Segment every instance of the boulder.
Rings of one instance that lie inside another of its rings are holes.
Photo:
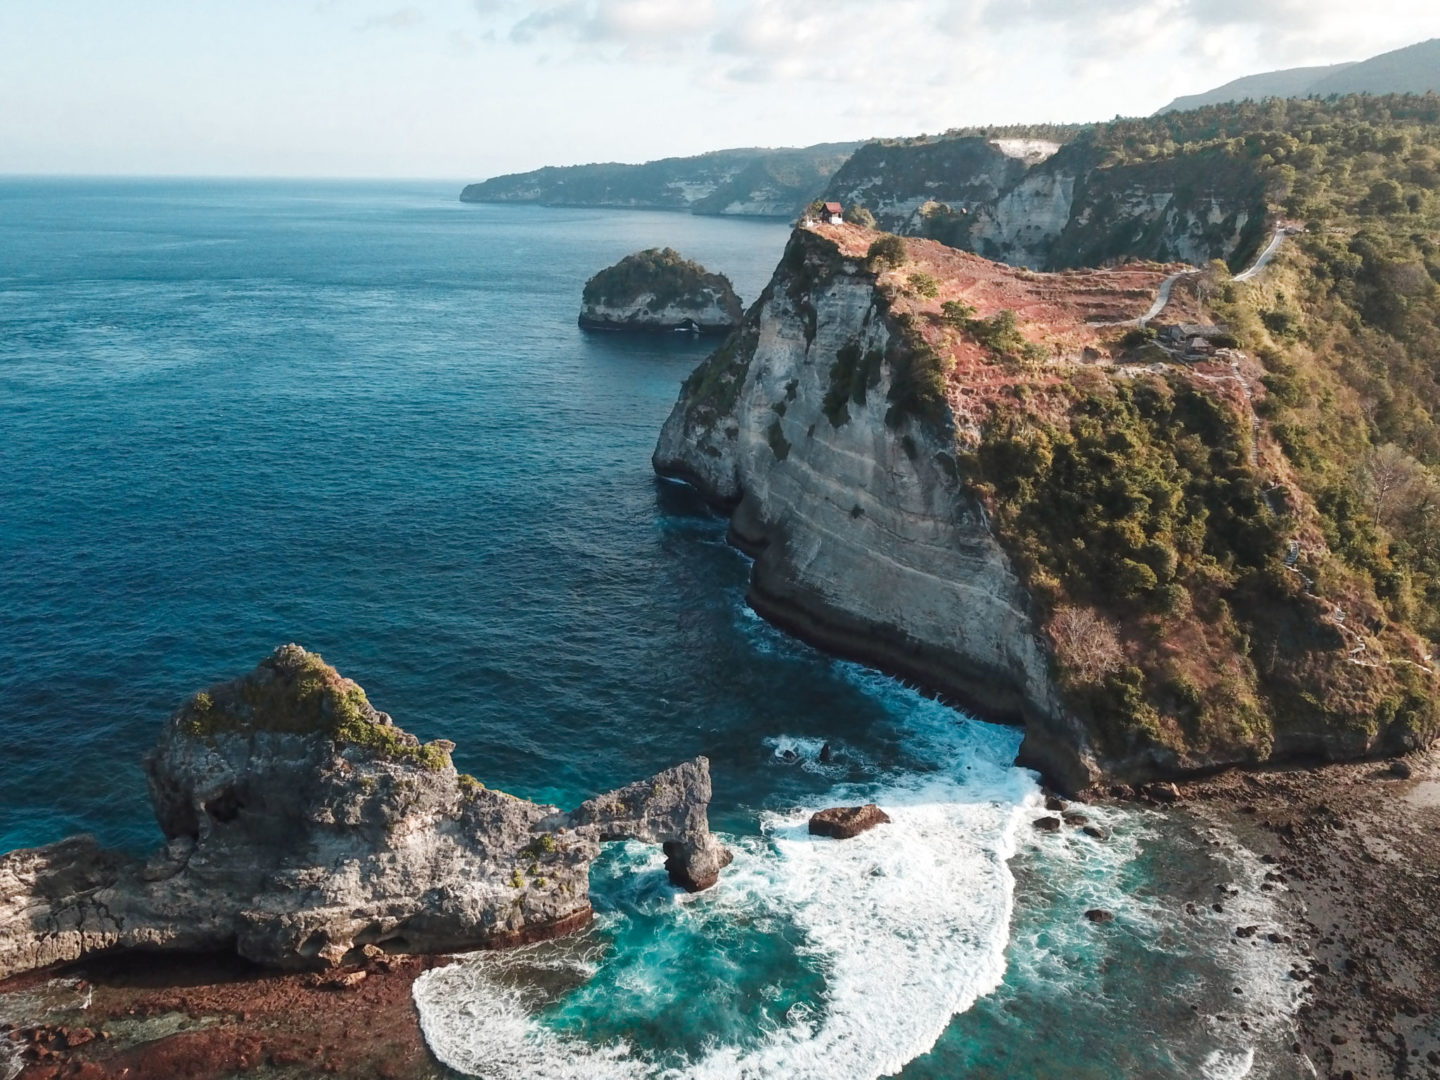
[[[709,764],[703,756],[583,805],[572,814],[496,791],[455,770],[447,741],[422,744],[369,703],[362,689],[311,652],[287,644],[248,675],[197,694],[171,717],[145,763],[155,814],[168,842],[144,861],[108,851],[86,836],[0,856],[0,978],[110,950],[232,951],[261,965],[284,968],[323,967],[374,960],[377,952],[449,951],[524,944],[576,930],[590,921],[589,868],[604,840],[633,839],[662,844],[674,864],[671,876],[689,889],[711,885],[731,857],[708,832]]]
[[[1060,818],[1049,816],[1045,816],[1035,820],[1032,824],[1035,829],[1039,831],[1052,833],[1060,830],[1062,823]]]
[[[889,816],[874,803],[861,806],[828,808],[814,813],[809,820],[809,830],[811,834],[838,839],[851,838],[878,825],[891,822]]]
[[[1112,922],[1115,917],[1113,913],[1104,909],[1091,909],[1086,911],[1085,915],[1086,919],[1093,923],[1099,924]]]
[[[1399,779],[1409,779],[1413,776],[1413,771],[1410,765],[1402,759],[1397,759],[1391,762],[1389,769],[1390,774]]]

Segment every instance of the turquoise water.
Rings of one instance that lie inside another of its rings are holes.
[[[738,853],[720,887],[691,898],[668,887],[656,850],[617,844],[594,870],[595,927],[568,942],[455,963],[416,986],[430,1045],[451,1066],[488,1076],[589,1076],[1056,1077],[1287,1075],[1285,959],[1260,942],[1235,943],[1233,925],[1269,919],[1243,856],[1164,816],[1099,810],[1114,838],[1037,837],[1038,786],[1012,764],[1019,733],[974,722],[856,666],[835,662],[769,628],[743,605],[747,565],[689,489],[655,479],[648,456],[680,383],[708,346],[687,340],[586,337],[574,326],[581,286],[593,271],[642,246],[671,245],[730,276],[747,302],[763,287],[788,235],[781,225],[671,215],[459,205],[455,185],[0,180],[0,727],[7,749],[0,793],[0,850],[51,841],[80,829],[136,851],[157,842],[138,762],[164,716],[193,689],[247,670],[277,644],[294,639],[325,654],[412,732],[457,741],[456,765],[503,789],[564,806],[702,752],[713,760],[713,821]],[[896,823],[844,845],[810,841],[803,822],[816,806],[880,800]],[[1096,905],[1116,910],[1117,922],[1096,929],[1082,915]],[[1245,890],[1212,913],[1218,884]],[[825,740],[838,752],[829,766],[815,760]]]

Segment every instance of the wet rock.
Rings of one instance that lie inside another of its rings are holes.
[[[1115,917],[1113,913],[1104,909],[1091,909],[1086,911],[1085,915],[1086,919],[1093,923],[1100,924],[1112,922]]]
[[[812,815],[809,821],[809,830],[811,834],[838,839],[849,839],[880,824],[889,823],[891,819],[875,803],[862,806],[827,808]]]
[[[818,759],[821,764],[829,764],[833,762],[835,755],[831,743],[827,741],[822,745]]]
[[[1047,796],[1045,800],[1044,807],[1047,811],[1054,812],[1060,812],[1065,810],[1068,804],[1062,799],[1052,794]]]
[[[1098,840],[1109,840],[1109,834],[1104,828],[1093,824],[1085,824],[1081,830],[1085,835]]]
[[[1249,925],[1237,927],[1234,932],[1236,937],[1241,938],[1252,938],[1258,933],[1259,929],[1258,925]]]
[[[1032,822],[1033,827],[1038,831],[1049,833],[1059,832],[1062,824],[1061,819],[1053,816],[1045,816],[1039,818]]]
[[[1069,826],[1079,828],[1088,824],[1089,820],[1086,815],[1076,812],[1067,812],[1062,815],[1063,823]]]
[[[1144,790],[1145,797],[1157,803],[1164,804],[1173,804],[1180,801],[1181,795],[1175,784],[1171,783],[1153,783],[1146,786]]]
[[[1413,772],[1411,767],[1405,760],[1397,759],[1391,762],[1389,769],[1390,774],[1396,778],[1401,779],[1411,779]]]

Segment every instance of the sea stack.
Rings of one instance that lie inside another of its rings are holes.
[[[691,891],[711,885],[731,856],[708,831],[709,765],[703,756],[585,804],[572,814],[496,791],[454,769],[446,739],[423,744],[370,704],[363,690],[313,653],[293,644],[281,647],[250,674],[195,695],[169,719],[145,763],[155,814],[168,842],[144,861],[103,849],[89,836],[0,856],[0,978],[109,950],[235,951],[250,961],[277,968],[325,967],[352,960],[368,951],[431,952],[518,945],[571,932],[590,920],[589,869],[604,840],[633,839],[664,845],[672,880]]]
[[[727,334],[739,325],[743,316],[740,300],[727,277],[711,272],[669,248],[638,251],[592,277],[584,288],[579,324],[583,329],[652,332],[686,331],[707,334]]]

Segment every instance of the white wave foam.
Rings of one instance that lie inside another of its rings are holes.
[[[880,688],[906,719],[905,739],[936,771],[892,776],[879,783],[836,787],[820,805],[760,815],[761,836],[731,841],[738,855],[715,889],[673,904],[674,917],[753,922],[768,915],[783,916],[803,931],[808,952],[824,966],[824,1000],[792,1008],[784,1024],[749,1046],[714,1046],[684,1068],[659,1066],[628,1045],[595,1046],[544,1027],[515,992],[497,981],[496,959],[481,955],[423,974],[413,990],[427,1042],[440,1060],[458,1071],[489,1078],[547,1077],[786,1078],[821,1080],[855,1080],[892,1073],[933,1046],[952,1018],[998,986],[1003,977],[1014,886],[1007,862],[1021,824],[1030,818],[1039,792],[1031,774],[1008,767],[1018,735],[963,721],[952,711],[893,683]],[[815,808],[858,801],[878,801],[893,822],[843,843],[809,836],[808,817]],[[658,859],[658,854],[638,848],[636,862]]]
[[[1252,1071],[1255,1058],[1255,1052],[1253,1046],[1240,1051],[1230,1051],[1216,1050],[1209,1055],[1202,1066],[1202,1073],[1205,1080],[1244,1080]]]

